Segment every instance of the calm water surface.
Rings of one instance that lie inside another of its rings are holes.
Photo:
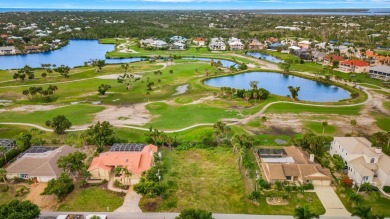
[[[300,87],[299,95],[298,97],[300,100],[317,102],[336,102],[340,100],[350,98],[350,93],[348,91],[333,85],[326,85],[322,83],[290,75],[285,77],[283,74],[271,72],[249,72],[247,73],[240,74],[209,79],[204,82],[207,85],[217,87],[230,87],[238,89],[252,89],[249,85],[249,81],[258,81],[258,87],[266,89],[273,94],[284,96],[291,95],[287,86]]]
[[[277,63],[281,63],[284,61],[282,60],[281,60],[273,56],[257,52],[247,52],[246,55],[251,56],[253,57],[262,59],[270,62]]]
[[[107,63],[124,63],[141,61],[141,58],[117,59],[107,59],[105,57],[106,52],[114,50],[114,44],[99,44],[97,40],[70,40],[68,45],[57,50],[43,53],[28,54],[24,55],[4,56],[0,56],[0,69],[10,69],[21,68],[26,65],[33,67],[39,67],[43,64],[47,64],[66,65],[70,67],[83,66],[85,61],[89,61],[92,59],[106,59],[106,62]]]
[[[211,62],[212,59],[215,63],[216,62],[220,61],[223,67],[228,68],[232,66],[236,66],[238,64],[232,61],[220,59],[203,58],[199,57],[186,57],[181,59],[194,60],[203,61],[207,62]]]

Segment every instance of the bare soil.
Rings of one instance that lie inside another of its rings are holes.
[[[140,104],[135,104],[127,106],[106,106],[105,105],[106,109],[96,114],[94,119],[94,123],[98,121],[110,121],[110,124],[115,125],[134,125],[141,126],[147,123],[151,120],[151,115],[145,107],[148,103],[138,103]]]
[[[44,212],[50,211],[54,211],[57,209],[58,203],[57,199],[55,195],[40,195],[44,190],[47,186],[47,183],[39,183],[37,184],[32,184],[30,190],[30,192],[26,198],[26,200],[28,200],[35,204]]]

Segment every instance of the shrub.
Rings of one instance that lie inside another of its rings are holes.
[[[250,193],[248,197],[250,200],[258,200],[259,199],[261,195],[259,191],[254,191]]]
[[[304,185],[303,186],[304,190],[313,190],[314,189],[314,185],[312,183],[308,183]]]
[[[267,190],[271,188],[271,184],[264,180],[265,179],[260,178],[258,181],[260,188],[267,189]]]
[[[342,185],[349,188],[352,187],[353,182],[348,176],[344,176],[341,181]]]
[[[383,189],[384,192],[389,193],[390,193],[390,186],[384,186]]]

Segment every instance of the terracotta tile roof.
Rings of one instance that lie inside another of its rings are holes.
[[[289,146],[291,147],[285,147],[284,149],[287,155],[293,158],[296,164],[308,164],[309,162],[309,161],[303,154],[299,149],[294,146]]]
[[[355,66],[362,67],[369,66],[369,63],[366,62],[361,60],[348,60],[343,62],[340,64],[345,65]]]
[[[205,41],[205,38],[200,37],[196,37],[196,39],[195,37],[193,41],[199,42],[200,41]]]
[[[88,170],[89,171],[99,168],[104,169],[110,171],[113,167],[118,166],[125,167],[131,172],[138,175],[147,170],[151,167],[153,159],[153,154],[157,152],[157,146],[152,145],[148,145],[143,148],[143,150],[139,152],[135,151],[129,152],[108,152],[102,153],[97,157],[94,158]]]
[[[329,61],[332,59],[334,61],[345,61],[345,59],[343,57],[335,55],[328,55],[326,56],[322,59]]]

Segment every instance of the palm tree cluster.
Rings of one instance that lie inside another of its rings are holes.
[[[46,102],[50,102],[54,96],[56,91],[58,90],[58,87],[55,85],[49,85],[47,89],[45,90],[41,87],[37,87],[33,86],[28,88],[28,89],[22,91],[22,94],[28,97],[29,100],[36,100],[38,97],[43,98],[43,101]],[[39,93],[39,96],[38,95]]]
[[[25,66],[17,71],[17,72],[13,74],[13,79],[17,80],[20,79],[22,81],[24,81],[26,77],[29,79],[34,79],[35,75],[34,74],[34,70],[29,66],[27,65]]]

